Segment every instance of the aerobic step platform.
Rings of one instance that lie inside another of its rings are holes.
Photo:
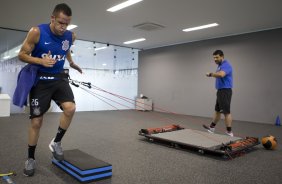
[[[212,134],[205,131],[194,130],[190,129],[186,129],[177,125],[170,125],[162,127],[156,128],[142,129],[139,131],[139,135],[146,137],[149,141],[154,142],[166,143],[173,147],[180,148],[184,148],[188,149],[195,150],[201,153],[211,153],[226,156],[233,155],[244,152],[255,146],[259,144],[258,138],[250,137],[243,138],[237,137],[231,137],[226,135],[216,134]]]
[[[79,181],[83,183],[95,181],[100,180],[111,177],[112,175],[112,165],[96,158],[88,154],[83,152],[78,149],[74,149],[72,150],[68,150],[64,151],[64,161],[60,161],[60,162],[54,159],[52,159],[52,163]]]

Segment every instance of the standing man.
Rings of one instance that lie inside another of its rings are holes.
[[[74,100],[74,96],[68,82],[68,71],[63,69],[66,57],[71,67],[81,73],[82,73],[81,68],[77,65],[73,61],[69,50],[75,39],[75,34],[67,30],[67,26],[70,24],[72,13],[71,9],[67,4],[63,3],[55,6],[55,7],[51,16],[51,22],[47,24],[42,24],[37,27],[32,27],[28,33],[26,38],[24,41],[18,56],[20,60],[38,68],[36,77],[36,81],[30,91],[30,116],[31,122],[28,135],[28,160],[25,162],[24,175],[29,176],[34,175],[35,169],[35,151],[39,136],[40,129],[43,121],[43,116],[50,106],[51,100],[54,100],[60,107],[63,111],[56,136],[51,142],[49,146],[53,154],[54,158],[60,161],[64,159],[61,145],[61,141],[70,124],[76,108]]]
[[[218,65],[217,69],[215,73],[207,73],[206,76],[209,77],[213,77],[217,80],[215,82],[215,86],[217,90],[217,96],[215,108],[215,113],[212,122],[209,127],[205,125],[203,125],[210,133],[214,133],[216,125],[221,118],[221,113],[224,114],[225,119],[226,131],[227,129],[226,134],[233,137],[233,134],[231,126],[232,122],[232,117],[230,111],[231,99],[232,95],[233,79],[233,73],[231,64],[225,59],[224,60],[224,55],[223,51],[219,50],[216,50],[213,54],[214,62]]]

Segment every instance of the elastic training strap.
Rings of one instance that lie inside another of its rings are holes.
[[[62,70],[60,73],[44,73],[38,72],[37,75],[37,79],[40,80],[52,80],[67,79],[69,78],[69,70],[67,69]]]

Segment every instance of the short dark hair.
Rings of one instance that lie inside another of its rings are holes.
[[[218,50],[214,51],[213,55],[218,55],[222,57],[224,56],[224,54],[222,50]]]
[[[68,16],[72,16],[72,11],[70,7],[66,4],[64,3],[60,3],[62,4],[57,4],[54,9],[52,15],[55,16],[56,16],[61,12],[66,15]]]

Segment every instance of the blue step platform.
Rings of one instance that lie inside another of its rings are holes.
[[[88,154],[83,152],[78,149],[74,149],[72,150],[68,150],[64,151],[64,161],[58,161],[54,159],[52,159],[52,163],[79,181],[83,183],[87,183],[90,182],[104,179],[108,178],[112,176],[112,165],[96,158]]]

